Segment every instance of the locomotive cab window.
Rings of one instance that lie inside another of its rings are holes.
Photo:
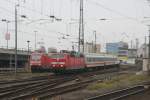
[[[80,54],[80,57],[84,57],[84,55],[82,54]]]
[[[31,58],[31,60],[36,61],[40,60],[40,57],[42,56],[38,55],[32,55]]]

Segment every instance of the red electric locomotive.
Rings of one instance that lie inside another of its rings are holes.
[[[85,67],[84,55],[82,54],[78,54],[75,52],[63,52],[59,53],[56,53],[51,55],[52,62],[51,63],[52,71],[55,72],[63,72],[61,73],[65,72],[69,71],[69,72],[73,71],[80,70],[84,69]]]
[[[31,71],[33,72],[37,72],[41,71],[39,72],[44,71],[50,71],[51,61],[50,57],[48,57],[48,55],[44,53],[37,52],[33,52],[31,55],[30,62]]]

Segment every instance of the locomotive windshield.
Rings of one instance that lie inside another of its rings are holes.
[[[36,61],[40,60],[40,57],[42,57],[38,54],[34,54],[31,56],[31,60]]]
[[[64,55],[62,54],[53,54],[52,53],[51,58],[64,58]]]

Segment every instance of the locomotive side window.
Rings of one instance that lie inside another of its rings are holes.
[[[53,54],[52,53],[51,58],[64,58],[64,55],[62,54]]]
[[[71,57],[75,57],[75,56],[72,52],[70,55]]]

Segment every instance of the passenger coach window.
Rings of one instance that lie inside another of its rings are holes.
[[[91,58],[88,58],[88,61],[91,62]]]
[[[90,62],[90,58],[87,58],[87,61]]]

